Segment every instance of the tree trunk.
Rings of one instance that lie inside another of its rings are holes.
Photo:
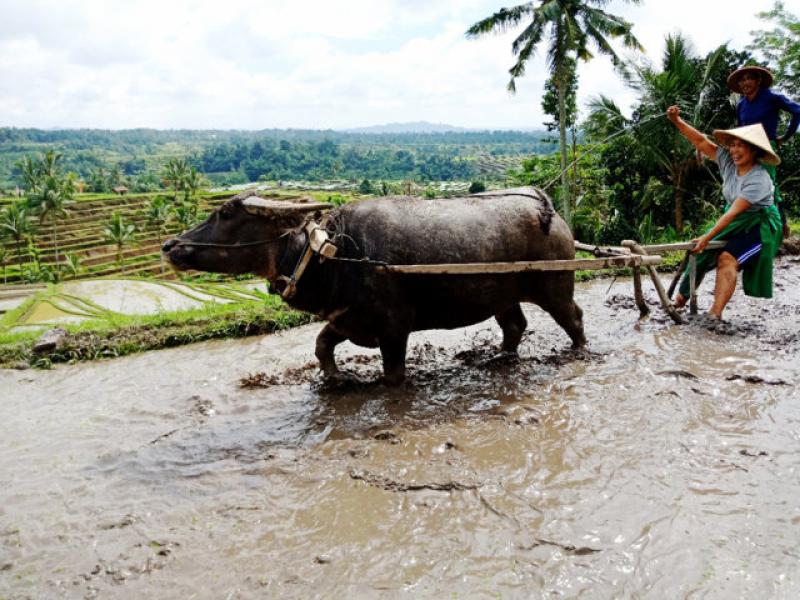
[[[59,257],[59,252],[57,235],[56,219],[54,215],[53,219],[52,228],[55,256],[55,261],[56,277],[58,278],[60,268]]]
[[[117,248],[117,259],[118,269],[121,270],[122,268],[122,245],[118,243]]]
[[[683,188],[683,169],[678,167],[674,176],[674,212],[676,233],[681,234],[683,230],[684,223],[683,218],[683,197],[684,193]]]
[[[570,230],[572,229],[571,216],[571,202],[567,164],[566,114],[565,97],[565,88],[564,77],[556,77],[558,96],[559,124],[561,170],[562,206],[562,215]]]
[[[571,128],[572,167],[572,182],[571,180],[572,188],[571,197],[577,201],[578,190],[580,185],[579,181],[578,160],[577,150],[576,129],[574,125]]]

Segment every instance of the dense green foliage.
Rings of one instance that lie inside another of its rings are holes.
[[[163,171],[171,160],[185,160],[187,170],[193,167],[216,185],[240,184],[261,179],[318,181],[338,178],[359,181],[365,178],[425,181],[467,180],[482,177],[502,178],[505,169],[492,168],[492,159],[553,152],[553,145],[542,132],[497,131],[474,131],[435,133],[357,133],[305,130],[224,131],[92,130],[69,130],[47,131],[32,129],[0,128],[0,190],[26,186],[23,174],[17,163],[25,157],[38,152],[54,149],[64,155],[62,166],[85,182],[85,192],[110,192],[114,186],[125,184],[132,192],[149,192],[171,186]]]
[[[704,56],[698,56],[683,35],[668,36],[664,54],[659,64],[646,64],[633,70],[627,80],[639,96],[631,117],[626,117],[612,99],[600,96],[591,102],[589,116],[583,124],[586,143],[577,147],[578,162],[574,169],[576,204],[573,226],[577,238],[587,242],[614,244],[627,237],[644,241],[689,239],[705,230],[718,215],[724,203],[720,193],[718,169],[708,161],[699,161],[692,147],[664,117],[667,106],[678,103],[685,118],[703,132],[736,126],[734,99],[725,85],[728,74],[739,66],[752,61],[750,54],[721,47]],[[785,205],[790,214],[797,214],[800,207],[800,137],[796,136],[780,150],[783,162],[778,171],[778,181],[783,191]],[[542,186],[549,185],[560,209],[560,196],[552,190],[561,170],[554,156],[539,156],[525,161],[521,170],[514,172],[514,181]]]
[[[786,10],[783,2],[776,2],[771,10],[759,13],[758,17],[773,27],[768,30],[753,31],[754,41],[747,49],[763,56],[775,74],[778,86],[793,97],[800,95],[800,18]]]

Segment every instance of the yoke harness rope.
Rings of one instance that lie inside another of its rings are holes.
[[[592,153],[597,148],[608,141],[630,129],[633,129],[651,121],[664,116],[663,114],[655,114],[637,123],[633,123],[623,127],[590,147],[571,162],[553,179],[540,188],[545,191],[549,188],[561,178],[561,176],[586,156]]]
[[[185,246],[209,247],[226,248],[233,248],[248,247],[271,244],[279,241],[290,233],[286,232],[279,236],[267,240],[263,240],[248,242],[239,242],[230,244],[203,242],[180,241],[178,245]]]
[[[280,292],[281,297],[285,300],[292,298],[297,293],[297,282],[305,271],[313,255],[318,253],[321,262],[326,259],[334,259],[338,249],[328,238],[326,227],[328,220],[327,214],[318,225],[312,218],[302,229],[306,239],[299,258],[290,276],[280,275],[277,280],[284,282],[285,286]]]

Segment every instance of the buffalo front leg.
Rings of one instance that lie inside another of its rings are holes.
[[[512,307],[496,315],[495,318],[502,330],[503,334],[502,351],[515,354],[527,324],[520,305],[517,304]]]
[[[379,339],[379,345],[383,361],[384,377],[387,384],[392,385],[399,385],[405,378],[405,362],[408,338],[408,333],[394,334],[383,336]]]
[[[326,378],[334,378],[340,373],[335,362],[334,351],[336,346],[348,338],[338,333],[331,328],[330,323],[322,329],[316,340],[315,354],[320,363],[320,367]]]

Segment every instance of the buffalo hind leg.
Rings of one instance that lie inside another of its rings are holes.
[[[556,322],[568,334],[572,341],[573,348],[578,348],[583,347],[586,343],[582,319],[583,311],[572,299],[559,301],[557,300],[540,304],[541,308],[548,312]]]
[[[405,365],[408,337],[408,332],[401,334],[395,334],[382,336],[379,340],[379,346],[382,357],[385,382],[390,385],[399,385],[405,378]]]
[[[334,331],[328,323],[319,334],[316,340],[315,354],[320,363],[320,367],[326,378],[336,378],[340,373],[335,361],[334,352],[336,346],[348,338]]]
[[[517,304],[512,307],[496,315],[495,318],[502,330],[503,334],[502,351],[508,353],[516,353],[523,334],[527,325],[527,322],[524,316],[520,305]]]

